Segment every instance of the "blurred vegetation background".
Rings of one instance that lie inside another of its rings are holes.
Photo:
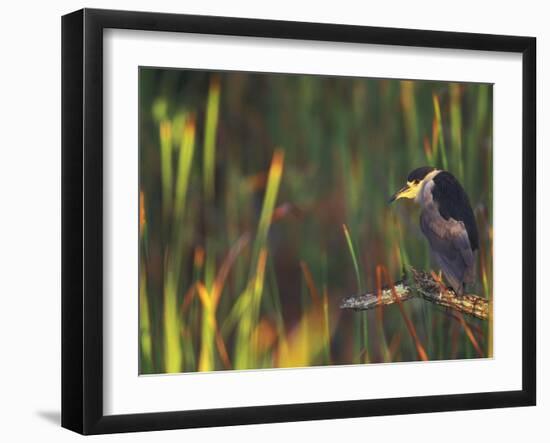
[[[472,358],[492,356],[491,321],[485,322],[460,317],[420,300],[394,305],[368,312],[340,311],[340,298],[399,280],[408,265],[431,270],[429,251],[418,224],[419,209],[409,201],[387,206],[388,197],[405,183],[408,171],[426,164],[449,170],[461,181],[471,199],[480,232],[476,293],[492,300],[492,85],[482,84],[318,76],[141,68],[139,73],[140,243],[140,374],[304,366]]]

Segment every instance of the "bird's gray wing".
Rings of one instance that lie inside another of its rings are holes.
[[[471,281],[475,258],[471,247],[467,231],[462,221],[457,221],[451,218],[447,220],[442,217],[433,205],[432,209],[428,208],[423,210],[420,219],[420,223],[422,231],[429,241],[434,256],[450,284],[457,293],[461,294],[463,289],[463,283]]]

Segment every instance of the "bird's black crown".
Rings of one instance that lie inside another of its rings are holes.
[[[411,172],[410,173],[407,178],[407,181],[410,182],[420,181],[424,179],[426,175],[435,170],[435,168],[430,166],[424,166],[416,169]]]

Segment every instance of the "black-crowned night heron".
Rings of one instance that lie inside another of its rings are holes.
[[[464,293],[465,284],[473,283],[475,276],[475,252],[478,248],[478,233],[475,218],[467,195],[460,183],[451,173],[431,167],[421,167],[412,171],[407,178],[407,184],[390,198],[390,203],[401,198],[413,199],[421,205],[420,226],[422,231],[429,241],[431,251],[435,260],[456,294],[460,296]]]

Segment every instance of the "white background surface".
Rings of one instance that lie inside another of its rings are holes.
[[[4,441],[71,441],[83,438],[58,427],[60,401],[60,15],[83,6],[236,16],[494,33],[534,35],[538,37],[538,149],[542,152],[545,129],[542,122],[549,121],[550,92],[542,86],[542,78],[549,75],[550,34],[544,2],[525,1],[510,7],[501,2],[487,3],[466,0],[444,5],[439,1],[362,2],[342,1],[325,4],[280,0],[276,2],[214,1],[189,2],[101,1],[90,0],[85,3],[77,1],[25,2],[3,4],[0,46],[3,61],[0,71],[0,203],[0,286],[1,290],[0,331],[0,438]],[[550,370],[548,346],[550,327],[544,321],[548,303],[539,291],[539,354],[538,407],[527,408],[355,419],[136,434],[97,437],[93,440],[239,442],[257,441],[268,442],[312,440],[332,442],[336,440],[452,442],[465,441],[549,441],[550,389],[544,375]],[[542,223],[548,225],[549,198],[539,198]],[[550,251],[549,235],[539,235],[540,250]],[[550,193],[547,182],[539,172],[539,194]],[[540,255],[539,273],[550,265],[547,252]],[[539,162],[539,169],[550,170],[546,154]]]
[[[521,294],[521,281],[508,279],[522,266],[521,241],[521,187],[509,187],[509,177],[521,162],[521,109],[522,73],[521,56],[501,53],[376,46],[372,45],[302,42],[268,39],[194,35],[144,31],[108,30],[104,35],[104,200],[104,253],[104,381],[104,414],[115,414],[278,404],[514,390],[521,389],[521,312],[508,294]],[[290,72],[360,76],[474,81],[493,83],[494,119],[493,123],[494,153],[494,290],[495,294],[494,359],[379,365],[342,366],[262,371],[230,371],[138,377],[138,251],[136,215],[138,211],[138,72],[138,66],[162,66],[271,72]],[[377,379],[377,384],[363,382]],[[203,395],[210,390],[216,395]]]

